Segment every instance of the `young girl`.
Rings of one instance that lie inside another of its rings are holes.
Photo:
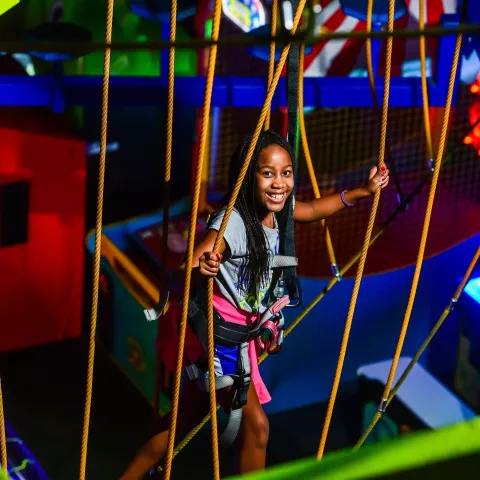
[[[280,230],[283,226],[285,213],[293,200],[295,155],[289,143],[281,136],[270,130],[261,134],[247,173],[221,243],[220,254],[211,254],[225,211],[224,207],[213,216],[206,236],[195,249],[193,259],[192,286],[199,288],[210,276],[215,278],[214,296],[213,301],[215,310],[228,322],[244,325],[252,324],[267,308],[266,300],[272,278],[269,258],[279,253]],[[247,346],[251,367],[251,379],[240,427],[238,465],[239,473],[264,469],[269,430],[268,420],[261,405],[271,400],[267,389],[261,378],[258,367],[258,352],[255,341],[251,340]],[[386,187],[389,181],[388,170],[384,167],[380,173],[372,166],[367,183],[362,187],[307,202],[294,201],[294,222],[313,222],[326,218],[344,208],[372,195],[380,188]],[[161,418],[157,434],[141,449],[124,474],[122,480],[141,479],[149,469],[162,460],[167,448],[170,415]],[[181,398],[179,407],[176,443],[198,424],[209,410],[209,395],[199,389],[194,381],[188,381]],[[230,187],[232,191],[252,139],[248,136],[234,154],[230,167]],[[217,390],[217,401],[227,412],[232,403],[231,387]],[[216,345],[216,355],[221,364],[228,364],[231,353]],[[176,283],[181,284],[183,279],[180,273]]]

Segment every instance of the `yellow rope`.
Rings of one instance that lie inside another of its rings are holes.
[[[305,44],[302,43],[300,48],[299,71],[299,119],[301,139],[307,167],[310,179],[316,199],[321,198],[321,196],[312,161],[308,143],[305,123],[304,106],[304,90],[303,86],[304,76],[304,64]],[[334,272],[337,272],[337,265],[332,241],[329,229],[324,218],[321,223],[325,236],[327,249],[331,265]]]
[[[440,170],[442,165],[443,157],[454,87],[462,39],[462,34],[457,35],[454,57],[448,88],[448,91],[438,151],[437,152],[431,187],[429,194],[424,223],[420,243],[411,290],[406,311],[392,364],[382,397],[382,404],[387,402],[389,397],[391,388],[406,334],[415,298],[422,266],[428,234],[433,206]],[[371,423],[360,439],[355,447],[358,449],[364,442],[382,415],[383,408],[379,408]]]
[[[366,51],[367,69],[369,82],[374,104],[376,109],[380,108],[379,107],[376,92],[373,68],[372,51],[372,40],[370,37],[366,39]],[[366,30],[369,34],[372,30],[372,20],[373,4],[373,0],[368,0],[367,7],[367,13]]]
[[[110,56],[111,52],[110,48],[106,48],[104,58],[104,69],[102,89],[102,106],[100,152],[96,218],[94,260],[93,258],[92,303],[87,374],[87,383],[85,408],[81,450],[80,471],[80,480],[84,480],[86,475],[86,466],[90,418],[93,383],[93,376],[95,352],[95,336],[97,319],[98,303],[102,229],[103,203],[103,197],[105,176],[107,133],[109,81],[110,75]],[[106,44],[110,46],[112,38],[113,13],[114,7],[114,0],[108,0],[107,5],[106,30]]]
[[[166,266],[168,255],[168,237],[169,217],[168,213],[169,209],[172,154],[173,136],[174,93],[175,79],[175,51],[177,8],[177,0],[172,0],[170,20],[170,41],[172,45],[169,50],[168,89],[167,121],[166,132],[166,149],[165,160],[164,183],[164,198],[163,207],[164,211],[163,224],[163,245],[162,274],[163,280],[161,285],[161,289],[167,288],[168,278]],[[154,390],[154,419],[158,416],[160,400],[160,366],[161,358],[157,349],[156,354],[156,366]]]
[[[381,190],[380,188],[375,191],[374,199],[360,259],[348,313],[335,375],[325,421],[323,428],[317,455],[317,459],[321,459],[323,455],[330,425],[337,393],[342,371],[352,323],[368,251],[369,246],[380,198]],[[390,84],[393,37],[387,38],[386,53],[386,60],[384,93],[383,97],[381,130],[378,169],[381,169],[384,165],[386,143],[388,112],[389,92]],[[394,0],[389,0],[388,25],[388,31],[392,33],[394,24],[394,10],[395,4]],[[372,1],[368,0],[370,9],[369,14],[371,18]],[[371,21],[369,26],[371,29]]]
[[[5,422],[4,418],[3,399],[2,389],[1,382],[0,378],[0,454],[1,466],[5,473],[8,473],[8,467],[7,454],[6,441]]]
[[[427,86],[426,67],[426,50],[425,46],[426,40],[424,35],[421,35],[419,39],[421,67],[421,80],[422,90],[423,108],[424,124],[426,140],[427,153],[429,161],[433,161],[433,151],[430,122],[429,109],[429,103]],[[419,29],[424,31],[425,25],[425,2],[428,0],[419,0]]]
[[[185,282],[182,309],[179,332],[179,343],[177,355],[177,365],[172,402],[171,421],[169,435],[164,478],[169,480],[171,475],[177,419],[183,361],[185,337],[187,322],[194,248],[196,228],[202,180],[203,166],[205,155],[210,115],[212,93],[217,53],[217,45],[213,43],[208,56],[208,60],[204,104],[202,112],[202,123],[196,176],[192,204],[192,212],[189,229],[187,257],[185,265]],[[220,479],[219,468],[218,445],[215,413],[212,417],[212,448],[214,479]],[[212,36],[212,40],[217,41],[219,34],[221,15],[221,0],[215,0]],[[209,392],[215,401],[215,387]]]
[[[273,79],[275,64],[275,41],[270,42],[269,66],[268,73],[268,87],[270,87]],[[272,6],[271,25],[271,36],[275,38],[277,26],[278,4],[278,0],[273,0]],[[271,111],[269,110],[266,117],[265,122],[265,130],[268,130],[270,127],[270,119]]]
[[[382,120],[382,111],[379,104],[375,86],[375,76],[373,71],[372,48],[372,40],[370,37],[366,39],[366,52],[368,77],[375,113],[378,114],[380,123]],[[392,149],[388,137],[387,137],[385,145],[387,159],[393,180],[394,180],[397,191],[397,195],[400,204],[402,204],[404,197],[403,193],[392,154]],[[368,0],[367,7],[367,13],[366,30],[369,34],[372,30],[373,0]]]
[[[480,256],[480,245],[470,263],[465,274],[454,295],[449,305],[447,305],[439,319],[420,348],[410,362],[398,380],[390,393],[386,406],[387,408],[400,388],[410,372],[421,356],[441,326],[452,310],[461,295],[470,276]]]
[[[271,106],[271,102],[290,49],[290,44],[287,44],[283,50],[279,61],[276,67],[274,76],[270,85],[269,84],[267,95],[243,165],[228,204],[219,230],[217,236],[213,251],[218,253],[229,218],[232,211],[242,183],[248,169],[257,142],[265,122],[266,116]],[[208,306],[209,304],[208,319],[209,353],[209,371],[214,371],[213,366],[213,351],[212,347],[213,343],[213,278],[208,281]],[[191,431],[177,447],[174,452],[175,456],[182,450],[202,427],[211,418],[213,423],[218,407],[215,403],[211,404],[210,414],[205,417],[200,424]],[[306,0],[300,0],[294,19],[291,34],[294,35],[297,29],[303,10]],[[210,379],[210,391],[212,391],[213,377],[211,374]]]

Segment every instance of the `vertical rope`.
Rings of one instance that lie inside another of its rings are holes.
[[[270,44],[269,64],[268,75],[268,87],[270,87],[273,79],[275,64],[275,41],[273,40]],[[271,36],[274,37],[276,36],[277,25],[278,5],[278,0],[273,0],[272,6],[271,23]],[[270,127],[270,121],[271,111],[269,110],[266,117],[265,122],[265,130],[268,130]]]
[[[307,167],[314,194],[317,199],[322,198],[316,177],[308,143],[305,121],[304,106],[304,90],[303,86],[304,78],[304,63],[305,45],[303,42],[300,47],[299,82],[299,121],[301,141]],[[325,239],[329,258],[333,272],[335,273],[339,270],[336,261],[335,254],[331,237],[330,231],[324,218],[321,221],[321,225],[325,235]]]
[[[166,132],[166,145],[163,194],[163,210],[162,233],[163,252],[162,259],[162,279],[160,288],[163,292],[168,286],[168,274],[167,270],[168,250],[169,222],[169,216],[171,192],[171,171],[172,157],[173,135],[174,96],[175,76],[175,48],[174,44],[176,37],[177,0],[172,0],[170,22],[170,41],[172,45],[169,50],[168,91],[167,119]],[[156,350],[156,366],[154,392],[154,418],[158,416],[160,401],[160,370],[161,360],[159,352]]]
[[[426,65],[426,40],[424,35],[420,35],[419,40],[421,67],[421,79],[422,91],[423,109],[424,123],[426,142],[428,160],[433,162],[433,151],[430,120],[429,111],[429,103],[427,86]],[[425,2],[428,0],[419,0],[419,29],[424,31],[425,25]]]
[[[106,47],[104,58],[104,69],[102,89],[102,105],[100,150],[97,203],[95,234],[95,244],[93,264],[92,297],[92,303],[88,359],[86,396],[83,431],[81,448],[80,471],[80,480],[84,480],[86,475],[86,466],[90,418],[93,383],[93,376],[95,352],[95,337],[98,307],[99,282],[101,247],[102,233],[103,199],[105,175],[107,136],[108,110],[109,78],[110,78],[110,59],[111,49]],[[107,0],[106,33],[106,44],[111,45],[113,18],[114,0]]]
[[[177,420],[183,359],[185,336],[187,321],[193,259],[194,244],[202,179],[203,166],[207,144],[208,124],[210,117],[211,102],[218,45],[214,43],[209,50],[204,105],[202,113],[202,124],[197,167],[192,204],[192,213],[189,227],[187,256],[185,270],[185,282],[182,309],[182,316],[180,321],[179,342],[177,357],[177,365],[172,403],[172,411],[164,478],[170,480]],[[219,480],[218,438],[216,416],[215,385],[210,390],[210,397],[214,403],[211,409],[212,421],[212,450],[214,479]],[[212,41],[218,41],[221,16],[221,0],[215,0],[212,37]],[[210,368],[209,372],[214,372],[214,368]],[[214,381],[215,376],[211,375]]]
[[[366,49],[367,69],[370,88],[375,111],[378,115],[380,123],[382,120],[382,111],[379,104],[375,86],[375,76],[373,71],[372,50],[372,40],[370,36],[366,40]],[[391,171],[391,175],[394,181],[400,205],[404,200],[404,195],[401,186],[398,174],[396,169],[396,165],[391,152],[390,143],[387,137],[385,144],[385,154]],[[367,12],[366,31],[370,33],[372,30],[373,0],[368,0],[367,7]],[[391,37],[393,43],[393,37]]]
[[[415,299],[424,257],[425,250],[438,180],[440,171],[442,164],[451,106],[462,40],[462,35],[460,32],[457,36],[455,50],[449,82],[445,108],[438,151],[437,152],[431,187],[429,194],[425,217],[415,269],[412,285],[407,306],[399,338],[386,385],[382,397],[381,404],[372,421],[354,448],[358,449],[362,445],[382,415],[390,394],[390,392],[405,338]]]
[[[380,199],[381,190],[379,187],[375,194],[372,208],[360,258],[347,318],[333,384],[325,421],[322,432],[317,457],[320,460],[323,456],[334,407],[335,402],[342,371],[352,323],[362,278],[367,255],[374,224]],[[379,154],[378,168],[381,169],[384,165],[386,142],[388,113],[389,93],[391,72],[393,37],[391,36],[387,38],[386,51],[386,57],[385,78],[382,111],[381,132]],[[388,23],[388,32],[393,32],[394,20],[394,10],[395,4],[394,0],[389,0]]]
[[[164,189],[164,197],[163,236],[164,243],[163,260],[164,271],[166,272],[166,263],[168,256],[168,231],[169,215],[170,193],[171,170],[172,158],[173,131],[174,98],[175,76],[175,48],[174,43],[176,39],[177,0],[172,0],[170,26],[170,41],[172,45],[169,50],[168,92],[167,120],[166,137],[166,154],[165,158]],[[165,278],[167,277],[165,272]]]
[[[4,418],[3,399],[1,380],[0,377],[0,454],[1,466],[4,471],[8,474],[8,467],[7,454],[6,441],[5,422]]]

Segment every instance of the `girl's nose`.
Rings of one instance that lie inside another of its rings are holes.
[[[272,184],[272,187],[277,188],[283,188],[284,184],[284,180],[283,177],[275,177]]]

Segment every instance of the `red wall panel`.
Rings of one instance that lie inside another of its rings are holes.
[[[28,244],[0,248],[0,351],[16,349],[79,336],[81,331],[83,289],[85,181],[85,142],[52,134],[46,135],[0,127],[0,182],[4,184],[14,179],[23,178],[30,182],[30,206],[28,224]]]

